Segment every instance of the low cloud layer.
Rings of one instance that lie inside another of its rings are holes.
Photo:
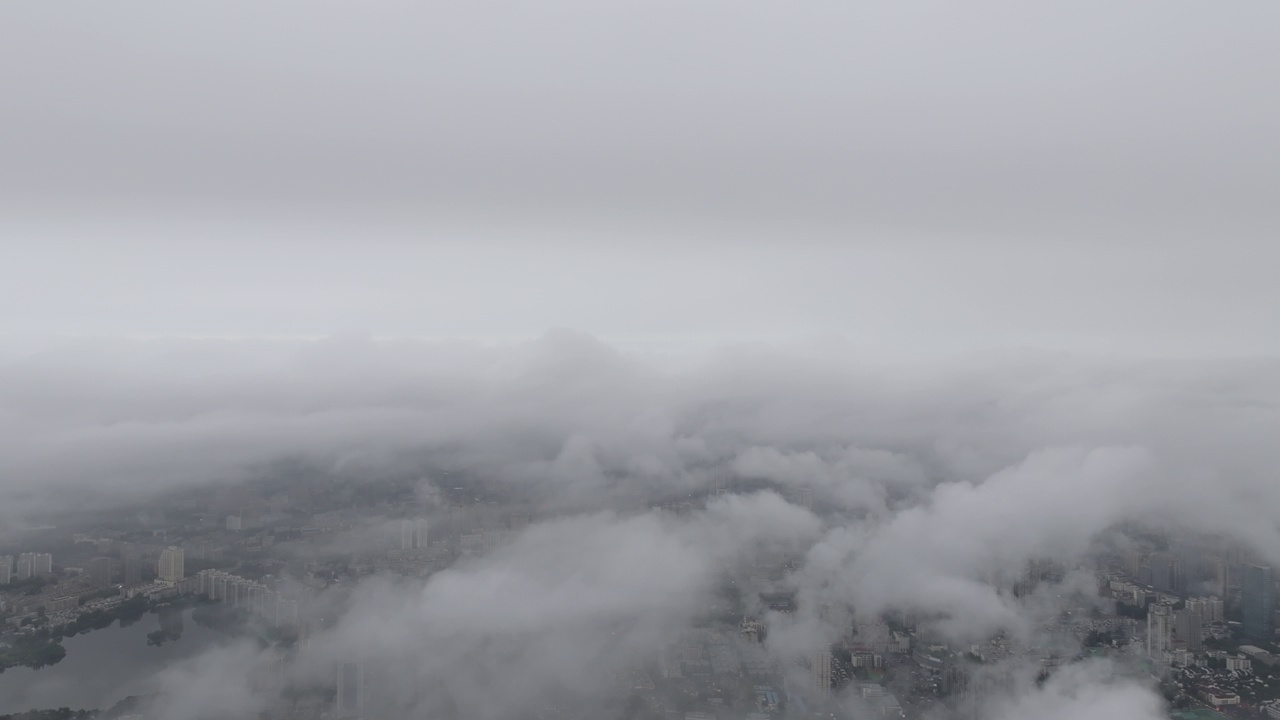
[[[752,600],[760,591],[795,590],[797,611],[774,619],[765,647],[773,661],[800,671],[804,659],[845,632],[834,609],[867,621],[885,612],[913,612],[930,632],[962,644],[1000,635],[1028,644],[1067,602],[1086,602],[1092,576],[1067,574],[1055,595],[1010,596],[1000,588],[1035,559],[1086,569],[1092,551],[1128,521],[1225,537],[1280,563],[1280,534],[1268,510],[1280,502],[1270,471],[1280,459],[1268,439],[1280,428],[1280,367],[1272,362],[1136,362],[1032,354],[907,366],[876,366],[848,353],[761,346],[726,348],[677,371],[613,349],[583,333],[559,331],[514,345],[392,341],[353,337],[294,342],[173,341],[79,342],[12,357],[0,370],[6,436],[0,467],[15,501],[4,508],[9,529],[55,511],[69,492],[123,502],[186,488],[227,486],[272,473],[273,461],[287,457],[348,481],[413,476],[429,513],[446,477],[477,479],[543,515],[486,554],[420,581],[376,579],[329,597],[327,627],[310,638],[289,667],[296,682],[323,682],[339,659],[377,657],[399,706],[386,710],[483,718],[517,717],[522,703],[594,703],[637,658],[650,657],[716,607],[726,582]],[[1048,684],[1016,683],[989,697],[991,718],[1021,718],[1033,707],[1054,717],[1157,717],[1162,701],[1148,688],[1089,666],[1056,674]],[[181,680],[184,671],[217,678],[227,688],[252,683],[239,647],[225,647],[169,671],[182,699],[204,686]],[[784,578],[760,579],[749,565],[758,556],[794,558]],[[394,533],[395,520],[382,518],[349,540],[376,544]],[[212,695],[187,704],[217,704]]]

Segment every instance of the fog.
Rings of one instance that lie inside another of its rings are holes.
[[[716,604],[717,589],[730,580],[745,593],[798,590],[795,614],[757,610],[771,620],[765,652],[788,668],[839,637],[843,629],[821,607],[851,607],[859,618],[909,611],[935,636],[973,644],[998,633],[1020,643],[1043,644],[1045,619],[1080,603],[1101,605],[1091,573],[1064,579],[1053,595],[1008,596],[992,578],[1017,577],[1029,561],[1049,558],[1080,568],[1127,523],[1227,538],[1273,562],[1280,561],[1280,540],[1273,514],[1280,492],[1273,480],[1279,373],[1275,361],[1136,360],[1032,353],[889,365],[863,360],[848,346],[729,345],[677,368],[613,348],[579,331],[559,330],[517,343],[387,340],[348,336],[309,341],[185,340],[63,341],[12,359],[0,374],[7,438],[0,468],[9,485],[4,524],[16,532],[26,519],[56,517],[71,497],[91,498],[103,508],[268,476],[279,458],[293,458],[346,481],[414,475],[431,518],[450,477],[483,478],[497,493],[534,510],[539,519],[484,555],[416,582],[375,578],[332,596],[326,621],[289,664],[298,682],[322,682],[343,657],[373,658],[401,713],[513,718],[533,703],[608,708],[606,691],[636,658],[652,657]],[[1163,702],[1142,684],[1081,667],[1041,688],[1017,684],[990,699],[992,717],[1023,717],[1025,704],[1061,706],[1062,717],[1084,717],[1116,705],[1153,718]],[[164,717],[204,717],[216,709],[235,714],[267,701],[245,691],[227,708],[200,679],[175,681]],[[188,670],[222,688],[252,681],[243,657],[220,649]],[[362,553],[394,538],[396,520],[368,517],[369,526],[313,551]],[[780,552],[798,559],[784,578],[766,581],[752,575],[751,561]],[[672,512],[654,504],[693,497],[695,509]],[[812,493],[813,510],[796,505],[801,490]],[[727,495],[696,500],[719,486]],[[748,488],[761,481],[778,492]]]
[[[1171,675],[1135,636],[1086,654],[1079,622],[1115,616],[1107,584],[1167,545],[1200,553],[1186,591],[1216,586],[1237,611],[1241,562],[1279,563],[1280,287],[1279,123],[1280,5],[1259,2],[883,3],[593,3],[223,2],[208,6],[129,0],[71,8],[23,1],[0,8],[0,556],[58,542],[108,551],[194,542],[202,569],[245,567],[301,598],[292,641],[235,639],[180,661],[150,679],[147,715],[168,720],[341,715],[329,696],[338,666],[358,664],[368,718],[639,718],[714,711],[724,718],[883,715],[874,687],[848,679],[814,692],[819,653],[911,639],[884,683],[900,695],[935,653],[956,659],[906,718],[1166,718]],[[678,668],[712,666],[712,647],[764,672],[707,693]],[[783,709],[730,702],[753,683],[784,696]],[[33,629],[36,613],[18,591],[0,609]],[[1202,559],[1224,568],[1214,586]]]

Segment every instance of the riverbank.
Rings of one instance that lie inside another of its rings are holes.
[[[0,675],[0,714],[24,712],[36,708],[109,708],[127,696],[149,695],[159,691],[156,680],[164,670],[230,641],[226,635],[191,621],[192,609],[168,611],[144,614],[138,621],[125,625],[116,623],[108,627],[65,637],[58,647],[65,650],[65,656],[59,662],[36,669],[29,667],[13,667]],[[167,637],[162,644],[148,644],[148,636],[162,630]]]
[[[204,598],[191,596],[153,601],[140,595],[123,600],[115,606],[90,610],[78,614],[73,620],[54,626],[48,626],[42,617],[30,626],[0,639],[0,674],[9,668],[22,667],[38,669],[61,662],[66,653],[62,646],[63,639],[108,628],[117,623],[123,628],[138,622],[149,612],[181,611],[188,608],[214,602]],[[163,636],[155,635],[154,644],[177,639],[171,630],[162,630]]]
[[[65,657],[66,651],[60,643],[61,637],[54,639],[48,629],[42,629],[30,634],[18,634],[6,639],[7,644],[0,646],[0,673],[11,667],[25,667],[37,669],[58,663]]]

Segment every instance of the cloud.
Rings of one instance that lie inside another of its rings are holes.
[[[402,706],[390,710],[501,718],[522,701],[599,708],[619,673],[687,630],[734,586],[747,612],[763,613],[755,592],[795,589],[798,609],[792,618],[773,616],[765,652],[790,672],[804,672],[799,660],[845,633],[844,609],[864,621],[886,610],[913,610],[924,631],[967,644],[1000,632],[1022,646],[1057,635],[1046,626],[1064,608],[1084,603],[1089,557],[1126,519],[1225,537],[1270,558],[1280,558],[1280,538],[1266,510],[1280,500],[1268,470],[1280,459],[1268,439],[1280,423],[1280,375],[1273,361],[1139,361],[1028,354],[887,367],[830,347],[735,346],[672,370],[578,333],[558,331],[516,344],[394,340],[349,336],[317,341],[82,341],[12,356],[0,370],[4,429],[14,441],[0,448],[0,467],[16,499],[4,509],[16,522],[68,508],[66,498],[107,497],[118,503],[280,472],[273,461],[287,456],[345,483],[405,478],[430,516],[434,493],[468,481],[536,513],[536,523],[488,552],[417,582],[378,578],[332,591],[318,604],[331,626],[311,637],[291,670],[298,679],[331,680],[336,662],[356,656]],[[1145,707],[1141,692],[1081,680],[1079,690],[1046,685],[1044,701]],[[1032,559],[1059,559],[1069,572],[1064,583],[1016,599],[1006,589]],[[362,553],[392,538],[381,510],[326,550]],[[816,514],[781,499],[811,488]],[[761,573],[754,563],[792,560],[782,577]],[[688,502],[680,513],[653,508]]]
[[[1042,717],[1054,720],[1082,720],[1086,718],[1129,718],[1154,720],[1166,717],[1164,702],[1149,686],[1116,675],[1116,668],[1105,663],[1091,662],[1066,667],[1053,674],[1041,688],[1032,686],[1011,698],[999,698],[989,704],[987,711],[994,720],[1012,720],[1028,717]]]
[[[1135,479],[1148,470],[1149,461],[1144,452],[1130,448],[1104,448],[1092,450],[1058,449],[1037,452],[1019,465],[996,474],[981,484],[947,483],[937,486],[929,503],[900,512],[853,555],[838,592],[852,596],[856,605],[873,614],[896,606],[958,615],[962,626],[979,636],[991,634],[1017,615],[985,580],[994,574],[1017,575],[1031,558],[1044,557],[1073,561],[1083,556],[1094,536],[1121,520],[1133,503]]]
[[[336,628],[310,639],[300,659],[322,678],[334,658],[370,663],[369,674],[383,673],[399,685],[431,689],[431,693],[402,693],[423,708],[455,707],[464,717],[510,717],[519,708],[550,700],[562,691],[578,702],[602,702],[617,673],[638,657],[650,656],[708,608],[723,573],[757,549],[800,545],[817,536],[821,528],[817,518],[769,493],[716,500],[689,517],[652,512],[631,516],[602,513],[565,518],[532,526],[504,547],[474,562],[438,573],[417,590],[375,582],[361,586]]]
[[[223,714],[234,716],[250,715],[262,710],[268,700],[262,695],[252,693],[254,675],[264,671],[266,660],[255,643],[244,641],[221,646],[163,669],[154,678],[155,687],[162,690],[147,711],[158,716],[178,720],[199,720]]]

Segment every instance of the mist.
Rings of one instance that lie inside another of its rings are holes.
[[[15,1],[0,11],[0,647],[0,713],[81,709],[100,720],[446,720],[906,718],[910,720],[1161,719],[1210,710],[1238,720],[1280,714],[1275,567],[1280,561],[1280,333],[1276,332],[1280,151],[1276,4],[1084,0],[1059,6],[1012,3],[620,3],[225,2],[206,7],[130,0],[71,8]],[[89,648],[133,643],[97,682],[84,681]]]

